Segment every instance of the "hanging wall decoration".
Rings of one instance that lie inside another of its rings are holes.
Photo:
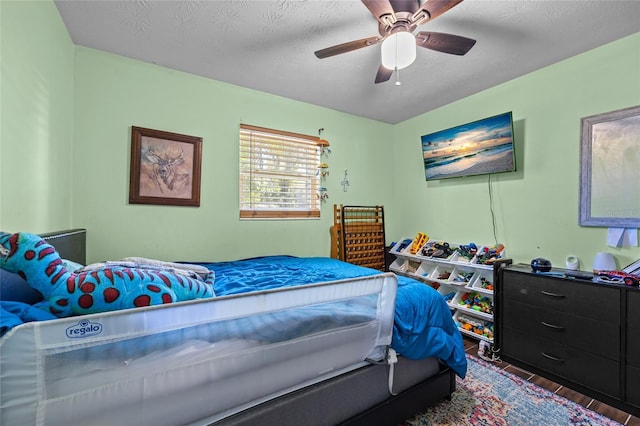
[[[320,177],[323,181],[329,174],[329,165],[323,161],[331,152],[330,147],[329,149],[330,144],[327,140],[322,138],[322,133],[325,129],[321,127],[318,131],[319,136],[317,144],[320,149],[320,158],[321,162],[318,166],[317,174],[321,176]],[[329,197],[326,187],[320,187],[318,196],[321,200],[326,201]]]
[[[345,168],[344,174],[344,178],[341,182],[341,184],[343,187],[343,191],[346,192],[348,191],[348,186],[349,188],[350,184],[348,177],[348,172]]]
[[[134,204],[149,204],[187,206],[199,207],[200,203],[200,183],[202,144],[203,138],[132,126],[131,139],[131,157],[129,203]]]

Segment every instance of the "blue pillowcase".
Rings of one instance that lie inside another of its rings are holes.
[[[0,301],[22,302],[31,305],[42,301],[43,298],[41,294],[29,286],[27,282],[19,275],[2,269],[0,267]],[[73,272],[83,267],[84,265],[65,259],[62,259],[62,264],[69,272]]]
[[[25,280],[20,275],[1,269],[0,270],[0,301],[7,301],[20,302],[32,305],[43,300],[43,298],[41,294],[29,286]]]
[[[34,321],[41,321],[57,319],[57,316],[33,306],[22,303],[10,301],[0,301],[0,337],[13,328],[24,323]]]

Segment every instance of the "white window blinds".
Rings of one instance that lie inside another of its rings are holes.
[[[304,135],[240,124],[240,218],[320,218],[319,179],[318,166],[320,162],[320,150],[318,144],[318,137]]]

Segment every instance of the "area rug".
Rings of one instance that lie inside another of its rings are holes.
[[[578,425],[583,426],[619,426],[620,424],[612,420],[505,371],[478,358],[468,357],[468,371],[465,380],[457,379],[457,388],[452,396],[452,400],[443,402],[435,406],[405,422],[402,426],[478,425],[495,426],[535,426],[539,425],[558,426]]]

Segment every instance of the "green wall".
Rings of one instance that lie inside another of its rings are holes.
[[[7,231],[21,231],[40,232],[71,227],[73,215],[71,208],[71,186],[73,167],[73,108],[74,46],[53,2],[4,1],[0,2],[0,176],[0,229]]]
[[[606,245],[607,228],[578,226],[580,153],[580,118],[640,104],[640,33],[558,63],[411,119],[396,126],[394,130],[393,175],[394,205],[403,205],[386,230],[397,236],[412,236],[420,230],[435,238],[461,243],[493,244],[495,240],[493,231],[488,176],[482,176],[425,182],[419,136],[507,111],[513,111],[516,143],[517,173],[491,175],[491,181],[497,240],[505,244],[508,256],[525,263],[538,256],[548,258],[554,265],[564,266],[567,255],[573,254],[579,257],[582,269],[590,269],[596,252],[609,251],[616,256],[621,268],[640,257],[640,248],[611,248]]]
[[[589,269],[596,251],[612,251],[622,267],[640,256],[639,248],[608,249],[605,228],[578,226],[580,117],[640,104],[640,33],[559,63],[469,97],[394,126],[73,45],[52,1],[22,2],[1,1],[0,10],[2,45],[1,67],[2,103],[0,157],[0,229],[40,232],[73,226],[89,228],[88,261],[135,255],[172,260],[221,260],[269,254],[327,255],[334,205],[385,205],[388,242],[421,231],[451,242],[494,243],[491,209],[495,212],[496,238],[507,246],[508,255],[521,262],[542,255],[560,267],[569,253],[579,256],[583,269]],[[240,122],[315,135],[321,127],[333,151],[328,161],[332,170],[326,182],[330,195],[319,220],[275,221],[239,221],[238,216],[238,130]],[[204,137],[201,208],[128,204],[131,125]],[[491,177],[492,205],[487,176],[425,182],[420,149],[420,135],[508,111],[514,111],[518,172]],[[352,184],[346,193],[339,184],[347,169]]]
[[[94,259],[110,259],[133,255],[173,260],[181,259],[222,260],[270,254],[289,254],[327,256],[331,247],[329,229],[333,221],[333,203],[351,205],[391,204],[392,187],[387,172],[389,147],[394,128],[390,125],[144,63],[78,46],[76,50],[75,75],[75,154],[79,160],[74,167],[74,224],[89,229],[89,258]],[[331,171],[325,183],[331,197],[323,206],[320,220],[269,221],[239,220],[238,182],[239,166],[239,127],[242,123],[314,135],[323,127],[323,136],[331,142],[332,155],[327,159]],[[128,204],[131,125],[203,137],[201,204],[200,208]],[[351,183],[347,193],[339,186],[347,168]]]

